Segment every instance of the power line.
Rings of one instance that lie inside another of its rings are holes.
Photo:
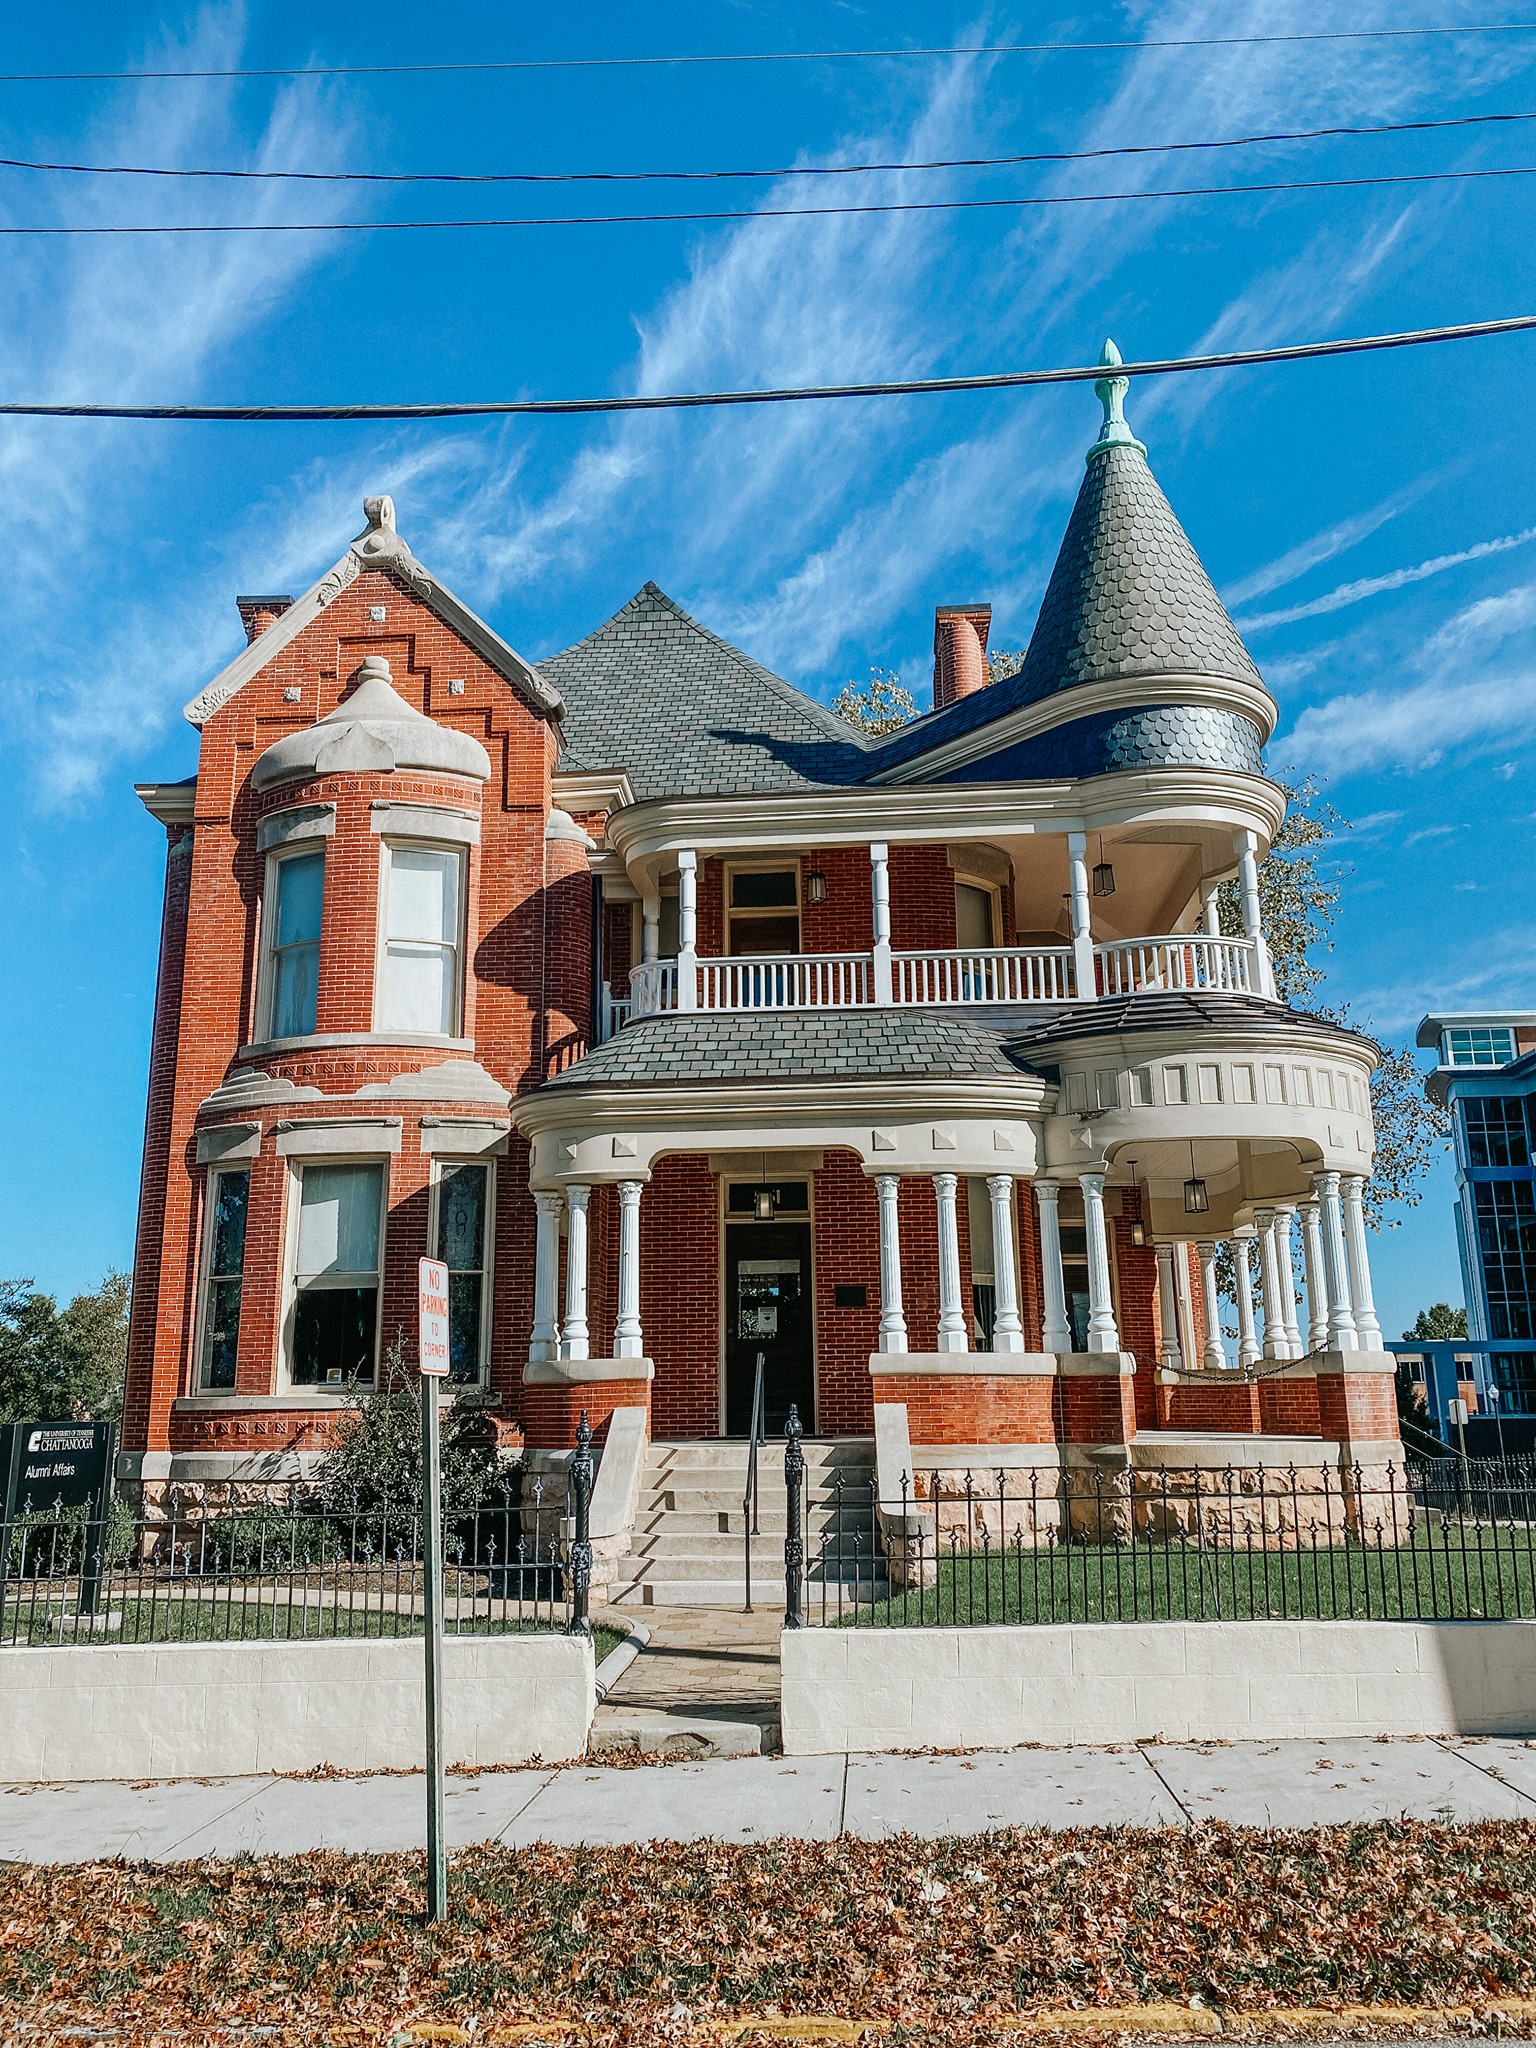
[[[405,420],[514,415],[550,416],[669,410],[883,396],[920,396],[1096,381],[1109,375],[1133,378],[1266,365],[1496,336],[1536,329],[1536,314],[1505,319],[1255,350],[1129,363],[986,374],[978,376],[725,392],[416,404],[364,404],[345,406],[184,406],[66,403],[53,404],[0,401],[0,416],[176,421],[275,422]]]
[[[1156,49],[1193,49],[1527,33],[1536,30],[1536,22],[1495,23],[1237,36],[1128,39],[852,49],[502,60],[445,63],[168,69],[0,74],[0,83],[136,82],[154,80],[244,80],[270,78],[417,75],[843,61],[980,56],[1089,54]]]
[[[1226,150],[1324,139],[1357,138],[1525,123],[1536,119],[1536,113],[1518,111],[1370,125],[1339,125],[1300,131],[1276,131],[1223,139],[1172,142],[1154,145],[1120,145],[1080,151],[1036,152],[986,157],[763,168],[689,170],[465,173],[443,172],[312,171],[285,169],[203,168],[59,162],[0,157],[0,169],[99,176],[274,182],[467,185],[668,182],[833,177],[879,173],[1005,168],[1200,151]]]
[[[183,236],[192,235],[287,235],[316,233],[383,232],[734,222],[772,219],[1038,208],[1124,202],[1323,191],[1517,178],[1536,174],[1536,165],[1500,168],[1358,176],[1321,180],[1298,180],[1089,193],[823,205],[587,215],[289,222],[61,225],[0,224],[0,235],[43,237]]]

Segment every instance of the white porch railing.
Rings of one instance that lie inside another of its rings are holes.
[[[1159,988],[1261,994],[1257,946],[1251,940],[1175,935],[1095,945],[1096,988],[1080,991],[1071,946],[901,952],[891,955],[891,1002],[898,1007],[953,1007],[1068,1003]],[[694,964],[696,1010],[719,1012],[867,1007],[877,1002],[874,953],[830,953],[698,960]],[[629,999],[608,1003],[614,1030],[631,1020],[675,1011],[680,1008],[677,960],[644,962],[631,970]]]
[[[698,960],[698,1008],[704,1010],[839,1008],[869,1005],[873,1000],[873,958],[867,953],[822,954]]]
[[[1101,995],[1112,996],[1160,988],[1201,991],[1222,991],[1256,995],[1261,993],[1257,948],[1251,940],[1192,935],[1144,938],[1095,946]]]
[[[1071,947],[894,953],[892,957],[893,1000],[896,1004],[923,1006],[987,1005],[1071,1001],[1077,996]]]

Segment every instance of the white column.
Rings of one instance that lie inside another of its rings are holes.
[[[1226,1360],[1221,1331],[1216,1265],[1216,1244],[1203,1240],[1197,1247],[1200,1265],[1203,1329],[1202,1363],[1208,1371],[1225,1368]]]
[[[661,904],[659,895],[642,896],[642,940],[641,957],[644,962],[655,961],[659,956],[659,947]]]
[[[559,1225],[563,1202],[560,1190],[536,1190],[534,1196],[536,1208],[536,1234],[532,1324],[528,1356],[530,1363],[551,1362],[559,1356],[557,1311],[558,1300]]]
[[[1266,1359],[1282,1360],[1288,1356],[1283,1310],[1281,1304],[1275,1240],[1275,1213],[1271,1208],[1254,1210],[1260,1265],[1260,1284],[1263,1319],[1263,1355]]]
[[[1090,929],[1089,886],[1086,833],[1068,832],[1070,908],[1076,994],[1080,1000],[1095,1000],[1097,993],[1093,947]]]
[[[1328,1310],[1319,1203],[1313,1198],[1300,1204],[1303,1254],[1309,1313],[1309,1324],[1306,1343],[1307,1353],[1328,1349]]]
[[[1182,1371],[1183,1357],[1178,1335],[1177,1321],[1178,1309],[1174,1270],[1175,1245],[1160,1241],[1156,1246],[1158,1281],[1158,1295],[1161,1330],[1159,1362],[1163,1370]]]
[[[961,1300],[961,1272],[959,1252],[956,1201],[958,1181],[955,1174],[941,1173],[932,1176],[937,1208],[937,1237],[939,1305],[937,1350],[942,1353],[960,1353],[969,1350],[967,1320]]]
[[[639,1181],[628,1180],[618,1183],[620,1217],[617,1299],[617,1311],[612,1354],[616,1359],[644,1357],[644,1349],[639,1307],[640,1253],[640,1204],[642,1185]]]
[[[1368,1259],[1363,1193],[1364,1178],[1348,1174],[1340,1179],[1347,1264],[1358,1345],[1361,1350],[1380,1351],[1383,1347],[1383,1337],[1374,1306]]]
[[[1205,936],[1215,939],[1221,937],[1221,927],[1219,902],[1220,882],[1215,878],[1205,878],[1202,882],[1202,921]]]
[[[584,1184],[571,1184],[566,1189],[567,1225],[565,1314],[561,1336],[561,1357],[583,1361],[590,1356],[588,1319],[588,1211],[590,1187]]]
[[[873,973],[873,998],[876,1005],[889,1006],[893,1000],[893,986],[888,851],[888,844],[876,842],[870,845],[872,904]]]
[[[1019,1309],[1012,1175],[988,1175],[986,1183],[991,1206],[991,1218],[995,1304],[993,1351],[1000,1353],[1018,1354],[1024,1351],[1025,1345]]]
[[[1296,1214],[1295,1205],[1290,1203],[1277,1203],[1275,1209],[1274,1242],[1279,1298],[1285,1332],[1288,1356],[1294,1359],[1305,1355],[1297,1315],[1297,1301],[1295,1285],[1292,1232]]]
[[[685,849],[679,852],[679,950],[677,966],[677,1007],[681,1012],[697,1009],[697,858],[694,849]]]
[[[1065,1288],[1060,1243],[1058,1199],[1060,1190],[1054,1181],[1038,1179],[1032,1184],[1040,1231],[1043,1305],[1042,1344],[1047,1353],[1065,1353],[1072,1351],[1073,1339],[1066,1312]]]
[[[1358,1349],[1341,1212],[1338,1173],[1327,1171],[1314,1175],[1313,1184],[1319,1203],[1326,1292],[1328,1301],[1328,1349],[1344,1351]]]
[[[1274,977],[1262,925],[1257,870],[1257,833],[1245,829],[1235,836],[1239,860],[1239,889],[1245,937],[1254,942],[1258,966],[1258,993],[1272,999],[1275,995]]]
[[[1120,1342],[1114,1315],[1105,1213],[1103,1199],[1104,1173],[1097,1172],[1080,1175],[1084,1206],[1087,1250],[1089,1303],[1088,1350],[1095,1353],[1119,1352]]]
[[[889,1354],[905,1354],[908,1349],[908,1335],[903,1306],[898,1213],[899,1177],[893,1173],[874,1176],[879,1208],[879,1239],[881,1306],[879,1352]]]
[[[1250,1367],[1257,1363],[1262,1354],[1257,1340],[1253,1315],[1251,1249],[1253,1241],[1251,1234],[1239,1234],[1233,1240],[1235,1292],[1239,1334],[1238,1363],[1240,1367]]]

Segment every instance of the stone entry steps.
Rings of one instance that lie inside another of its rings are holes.
[[[650,1445],[629,1552],[612,1569],[609,1604],[633,1606],[741,1607],[745,1602],[743,1497],[747,1481],[748,1447],[743,1441],[713,1440]],[[883,1598],[887,1588],[883,1558],[870,1559],[873,1444],[868,1438],[806,1441],[807,1549],[810,1585],[846,1599]],[[752,1543],[753,1606],[769,1608],[783,1601],[783,1550],[786,1508],[782,1440],[758,1450],[758,1533]],[[842,1479],[843,1528],[837,1527],[836,1479]]]

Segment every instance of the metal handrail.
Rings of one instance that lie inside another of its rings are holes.
[[[753,1396],[750,1421],[747,1478],[743,1501],[745,1613],[753,1613],[751,1583],[752,1540],[758,1533],[758,1480],[757,1457],[759,1444],[764,1441],[764,1355],[760,1350],[756,1356]]]

